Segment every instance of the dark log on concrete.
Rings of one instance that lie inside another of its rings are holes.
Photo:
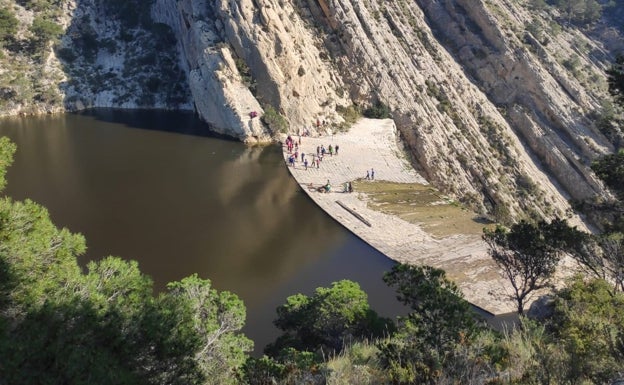
[[[340,201],[336,201],[336,203],[353,215],[365,224],[370,227],[372,227],[372,224],[358,213],[353,210]]]

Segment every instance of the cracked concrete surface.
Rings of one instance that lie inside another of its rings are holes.
[[[458,234],[438,239],[433,237],[416,224],[412,224],[397,217],[367,208],[368,197],[363,192],[344,193],[343,188],[344,183],[366,177],[367,170],[375,169],[375,179],[392,182],[428,184],[403,155],[393,120],[361,119],[348,132],[314,137],[302,137],[299,155],[294,167],[288,167],[291,174],[313,201],[333,218],[370,245],[397,262],[413,264],[425,264],[444,269],[449,277],[456,282],[463,292],[466,299],[475,305],[493,314],[502,314],[514,311],[514,304],[508,299],[506,289],[509,283],[501,277],[496,266],[487,253],[487,247],[479,235]],[[339,153],[332,156],[326,154],[318,167],[310,165],[319,145],[327,147],[339,145]],[[320,193],[315,189],[329,180],[332,186],[331,193]],[[370,227],[344,208],[342,204],[371,223]],[[301,159],[301,150],[310,163],[306,171]],[[284,157],[288,166],[288,152],[284,145]],[[293,134],[293,140],[298,141],[299,137]]]

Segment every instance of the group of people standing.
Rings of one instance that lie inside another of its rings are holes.
[[[310,163],[304,152],[299,153],[299,149],[301,144],[301,136],[296,140],[289,134],[285,142],[288,154],[288,162],[289,166],[295,167],[295,164],[299,159],[307,171],[308,166],[320,168],[320,163],[325,155],[329,154],[330,156],[337,155],[339,150],[339,145],[334,145],[330,144],[326,149],[324,145],[317,146],[316,150],[316,154],[312,154],[312,159]]]
[[[291,135],[288,135],[285,142],[288,154],[288,162],[289,166],[295,167],[295,164],[300,160],[306,171],[310,165],[312,167],[320,168],[320,164],[324,157],[329,153],[329,156],[338,155],[339,151],[339,145],[330,144],[326,147],[322,145],[317,146],[316,153],[308,154],[312,157],[311,162],[303,151],[300,152],[301,142],[301,135],[298,136],[298,139],[294,139]],[[372,168],[366,171],[366,180],[375,180],[375,170]],[[353,187],[350,181],[344,184],[344,192],[353,192]],[[328,183],[320,188],[319,191],[330,192],[332,186]]]
[[[338,155],[339,147],[338,145],[333,146],[330,144],[326,150],[325,145],[317,146],[316,152],[318,157],[322,157],[328,154],[331,156],[335,155],[334,154]]]
[[[286,139],[285,144],[287,148],[288,153],[290,154],[294,151],[292,150],[298,151],[299,147],[301,144],[301,139],[300,135],[298,141],[295,141],[291,135],[287,135],[289,136]]]
[[[299,147],[301,143],[301,135],[296,142],[289,134],[285,142],[287,149],[288,155],[289,153],[288,160],[289,166],[294,167],[297,160],[299,156]],[[301,156],[301,161],[304,162],[305,155],[302,151]],[[305,160],[305,165],[307,170],[307,160]]]

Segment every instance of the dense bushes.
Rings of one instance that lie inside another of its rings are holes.
[[[576,24],[583,25],[590,24],[597,21],[602,15],[603,6],[595,0],[555,0],[551,2],[557,7],[568,22],[572,22]]]
[[[270,127],[273,132],[277,132],[286,133],[288,129],[288,123],[284,117],[270,105],[266,105],[264,108],[264,112],[261,118],[263,122],[269,127]]]
[[[363,111],[363,115],[368,118],[382,119],[386,119],[391,117],[391,115],[389,107],[381,102],[377,102],[377,103]]]
[[[622,198],[624,198],[624,149],[621,149],[618,153],[605,156],[597,160],[592,163],[592,169],[600,179],[601,179],[618,195]]]
[[[607,70],[607,74],[609,86],[609,90],[615,99],[620,105],[624,105],[624,56],[619,56],[615,62],[609,70]]]
[[[288,297],[286,304],[277,308],[277,318],[274,324],[285,332],[276,342],[268,347],[266,351],[278,356],[283,348],[295,348],[299,350],[334,352],[341,351],[345,343],[356,341],[372,337],[380,337],[394,329],[391,321],[380,317],[369,306],[367,296],[354,281],[343,280],[332,284],[331,288],[317,288],[313,296],[309,297],[303,294],[299,294]]]
[[[44,49],[50,41],[55,41],[62,35],[63,31],[62,27],[54,21],[46,17],[40,16],[36,16],[33,21],[30,30],[33,35],[33,44],[36,51],[40,51]]]
[[[223,384],[234,383],[236,369],[242,365],[252,343],[238,332],[245,321],[245,307],[234,294],[214,291],[209,281],[193,276],[171,284],[165,293],[154,298],[151,280],[140,272],[136,263],[111,257],[88,264],[86,274],[81,271],[76,258],[85,251],[84,237],[53,226],[46,209],[31,201],[15,202],[5,196],[0,203],[0,384],[90,384],[99,383],[132,384]],[[0,187],[4,185],[4,175],[15,147],[4,138],[0,143]]]
[[[151,18],[151,7],[155,0],[98,0],[99,6],[103,7],[107,11],[109,15],[120,21],[124,27],[130,29],[140,27],[145,28],[149,28],[153,22]]]
[[[13,12],[9,9],[4,8],[0,10],[0,45],[8,40],[14,36],[17,31],[18,21]]]

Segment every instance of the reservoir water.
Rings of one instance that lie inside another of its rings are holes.
[[[393,318],[404,311],[391,290],[383,283],[382,276],[394,263],[335,222],[311,202],[288,173],[278,146],[250,148],[236,142],[210,137],[206,126],[189,113],[154,111],[95,110],[84,113],[0,120],[0,136],[9,136],[18,146],[13,165],[7,175],[8,185],[3,193],[18,200],[29,198],[47,207],[55,224],[83,234],[87,240],[88,251],[80,260],[81,264],[110,255],[137,260],[142,271],[153,278],[156,290],[162,290],[168,282],[196,273],[211,280],[215,289],[232,291],[243,299],[248,309],[244,333],[256,342],[256,355],[280,333],[272,324],[277,306],[284,303],[287,296],[297,293],[312,294],[314,289],[341,279],[356,280],[368,294],[372,308],[381,314]]]

